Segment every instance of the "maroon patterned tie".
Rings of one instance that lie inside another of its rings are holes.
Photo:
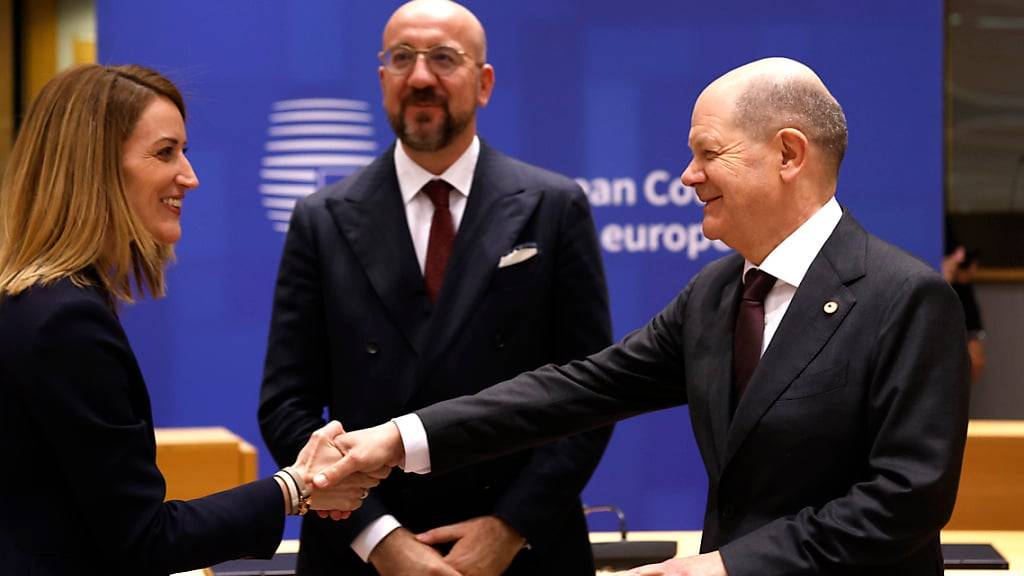
[[[737,402],[741,398],[760,359],[765,323],[764,300],[776,281],[776,277],[752,267],[745,275],[743,293],[736,321],[734,340],[734,368]]]
[[[452,248],[455,235],[454,225],[451,213],[449,209],[449,197],[451,186],[443,180],[432,180],[423,187],[422,192],[429,197],[434,206],[434,212],[431,223],[424,274],[426,289],[431,302],[436,303],[440,293],[446,268]]]

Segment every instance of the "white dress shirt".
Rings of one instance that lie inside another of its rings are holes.
[[[443,179],[452,186],[449,199],[449,207],[456,233],[460,225],[467,203],[480,151],[480,141],[475,135],[470,146],[446,171],[439,175],[434,175],[419,165],[409,157],[399,140],[396,144],[394,154],[395,167],[399,186],[405,208],[406,217],[421,273],[424,272],[434,206],[430,199],[421,190],[430,180]],[[357,535],[350,546],[364,562],[368,562],[370,554],[381,540],[401,525],[392,515],[384,515],[372,522]],[[421,424],[418,431],[423,437],[414,441],[426,444],[426,434]],[[428,450],[426,466],[429,472],[429,452]],[[416,431],[409,431],[410,437],[414,437]],[[415,464],[415,458],[406,460]]]
[[[774,249],[769,254],[758,267],[746,260],[742,271],[744,279],[748,270],[756,267],[777,278],[776,283],[768,293],[764,301],[765,321],[761,355],[766,351],[805,274],[842,217],[842,210],[834,196],[828,202]]]
[[[449,206],[456,233],[460,225],[468,199],[480,151],[480,141],[475,135],[468,149],[441,175],[434,175],[416,163],[407,155],[400,140],[395,146],[394,159],[398,182],[405,208],[406,217],[421,273],[425,271],[425,264],[431,224],[435,206],[421,190],[430,180],[441,179],[449,183],[453,189],[450,193]]]

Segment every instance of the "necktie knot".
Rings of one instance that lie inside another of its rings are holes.
[[[776,278],[773,276],[757,268],[751,268],[744,276],[743,300],[751,301],[759,303],[763,303],[768,293],[775,284]]]
[[[422,189],[422,192],[427,195],[436,210],[442,209],[447,210],[449,207],[449,199],[451,187],[446,181],[438,179],[429,181]]]

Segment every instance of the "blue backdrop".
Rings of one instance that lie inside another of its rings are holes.
[[[690,158],[686,145],[691,106],[702,87],[730,68],[761,57],[780,55],[796,58],[816,69],[846,110],[851,140],[839,183],[839,199],[870,230],[937,265],[940,256],[942,200],[942,3],[931,0],[838,2],[816,0],[707,2],[660,0],[520,0],[516,2],[468,2],[489,31],[489,60],[496,67],[497,84],[491,104],[480,116],[481,135],[504,152],[577,178],[591,199],[607,268],[616,338],[645,322],[679,291],[698,268],[723,253],[699,234],[700,206],[676,180]],[[128,308],[122,315],[149,385],[157,426],[225,425],[260,447],[261,473],[276,469],[259,436],[255,415],[275,277],[289,211],[296,198],[355,169],[389,145],[393,137],[380,106],[376,56],[384,23],[397,2],[347,0],[126,2],[98,0],[99,54],[103,63],[142,63],[163,70],[183,88],[189,105],[190,156],[202,185],[186,201],[178,263],[169,271],[169,298]],[[621,424],[583,499],[589,503],[616,503],[624,508],[634,529],[691,529],[701,526],[706,480],[684,408],[639,417]],[[598,519],[591,527],[605,530],[611,525]]]

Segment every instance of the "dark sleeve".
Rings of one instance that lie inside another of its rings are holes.
[[[261,433],[276,462],[281,466],[291,465],[313,432],[325,424],[323,413],[329,403],[331,382],[329,366],[330,352],[327,345],[326,314],[321,275],[319,247],[313,236],[312,211],[317,209],[300,200],[294,210],[281,259],[275,293],[258,413]],[[370,523],[388,512],[376,492],[372,491],[359,510],[343,523],[312,517],[303,520],[331,533],[329,540],[344,548]]]
[[[965,318],[965,324],[969,336],[975,336],[984,329],[980,312],[975,295],[974,284],[966,284],[956,283],[952,285],[961,303]]]
[[[560,364],[585,357],[611,344],[611,326],[607,291],[601,257],[588,202],[582,191],[577,188],[572,190],[561,219],[555,266],[553,317],[550,323],[555,350],[550,361]],[[497,502],[495,514],[506,521],[532,544],[542,546],[544,538],[559,530],[568,514],[578,510],[580,494],[600,461],[613,430],[609,426],[566,438],[533,451],[531,459]]]
[[[279,485],[271,478],[197,500],[164,502],[166,484],[156,465],[152,423],[148,421],[148,399],[133,356],[111,311],[97,301],[83,300],[63,305],[42,324],[32,348],[32,385],[24,393],[35,420],[46,423],[38,432],[60,452],[51,456],[53,465],[66,483],[67,494],[39,494],[40,498],[68,498],[68,510],[74,510],[74,521],[85,525],[111,566],[114,573],[163,574],[199,568],[230,559],[246,556],[270,557],[276,549],[284,527],[284,504]]]
[[[686,388],[681,339],[683,313],[690,290],[697,277],[690,286],[645,326],[629,334],[619,343],[584,359],[561,366],[549,365],[498,384],[474,395],[456,398],[416,411],[427,432],[432,472],[440,472],[547,443],[568,435],[595,429],[640,413],[686,403]]]
[[[322,293],[317,246],[313,240],[308,209],[301,200],[294,210],[281,259],[275,293],[258,412],[261,433],[276,462],[281,466],[291,465],[313,432],[324,425],[323,413],[329,399],[328,358],[324,303]]]
[[[806,508],[792,516],[780,518],[720,548],[729,576],[833,573],[839,570],[870,574],[871,565],[892,565],[933,542],[950,516],[956,496],[967,427],[968,375],[963,317],[953,291],[937,276],[916,276],[894,291],[895,295],[875,341],[874,371],[870,389],[870,414],[867,422],[868,468],[862,481],[853,485],[846,494],[817,509]]]

